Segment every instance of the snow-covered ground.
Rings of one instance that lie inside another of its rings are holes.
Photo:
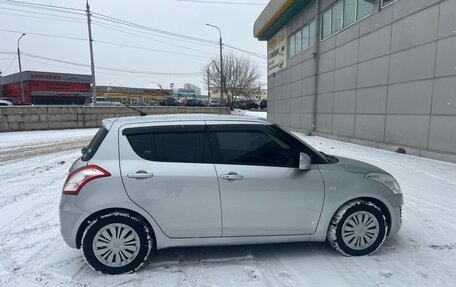
[[[318,149],[328,153],[362,160],[379,166],[394,175],[401,185],[405,198],[403,227],[395,237],[389,238],[377,253],[368,257],[349,258],[341,256],[325,243],[302,243],[219,247],[177,248],[160,251],[136,274],[113,276],[100,275],[91,270],[85,262],[80,251],[67,247],[60,236],[58,214],[59,197],[65,176],[72,161],[80,155],[79,149],[94,135],[95,129],[85,130],[73,130],[0,133],[0,286],[229,286],[452,286],[456,285],[456,164],[431,160],[315,137],[299,136]],[[266,116],[260,112],[247,112],[247,115]]]

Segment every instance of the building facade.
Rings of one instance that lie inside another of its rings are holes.
[[[409,154],[456,162],[456,0],[275,0],[270,2],[255,22],[254,35],[261,40],[268,41],[268,118],[287,127],[327,137],[390,150],[395,150],[402,146]]]
[[[91,75],[85,75],[60,73],[56,73],[37,71],[23,71],[25,72],[8,75],[0,78],[0,85],[2,90],[2,94],[1,98],[13,102],[13,104],[26,104],[24,105],[34,104],[38,105],[43,104],[84,104],[87,99],[91,97]],[[24,98],[22,98],[21,87],[21,81],[23,82]]]
[[[129,87],[109,86],[97,86],[97,96],[101,97],[105,97],[112,101],[117,101],[121,103],[132,105],[158,105],[158,101],[164,98],[173,97],[173,89],[162,89],[140,88]]]
[[[201,88],[195,85],[189,83],[185,83],[187,84],[184,84],[184,90],[193,90],[195,94],[195,96],[200,96],[201,94]]]

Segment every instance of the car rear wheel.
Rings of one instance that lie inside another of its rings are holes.
[[[334,216],[329,226],[328,230],[327,239],[334,248],[342,254],[346,256],[361,256],[371,254],[378,250],[385,240],[388,228],[385,216],[380,208],[368,201],[364,200],[356,200],[346,204],[339,209]]]
[[[120,274],[134,272],[142,266],[149,256],[152,246],[150,232],[146,225],[140,220],[126,213],[120,212],[116,212],[100,216],[87,227],[83,235],[81,249],[86,260],[94,270],[107,274]]]

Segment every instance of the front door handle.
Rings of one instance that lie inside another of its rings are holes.
[[[229,172],[231,173],[225,174],[220,175],[220,178],[223,179],[230,181],[241,180],[244,178],[242,175],[238,175],[238,174],[234,172]]]
[[[128,173],[127,176],[129,178],[143,179],[148,178],[152,178],[153,176],[154,175],[143,170],[140,170],[135,173]]]

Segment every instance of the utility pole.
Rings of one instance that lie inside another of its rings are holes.
[[[220,38],[219,37],[220,53],[220,66],[221,88],[221,105],[223,108],[224,104],[224,99],[223,95],[224,89],[224,80],[223,63],[222,46],[223,46],[221,30],[217,26],[209,24],[205,24],[208,26],[216,28],[219,32]]]
[[[89,5],[88,0],[87,0],[86,4],[87,20],[88,24],[89,42],[90,51],[91,63],[92,84],[92,106],[96,106],[96,87],[95,74],[95,70],[93,52],[93,44],[91,28],[90,6]]]
[[[207,79],[208,91],[208,102],[210,102],[210,73],[209,68],[208,66],[207,73],[207,77],[208,81]]]
[[[25,100],[24,89],[22,73],[21,63],[20,52],[20,46],[19,48],[20,40],[27,34],[23,33],[19,38],[17,44],[17,50],[19,67],[20,79],[21,97],[21,103],[24,104],[25,104]]]
[[[210,102],[210,66],[216,62],[214,61],[212,61],[207,67],[207,77],[208,81],[207,79],[208,93],[208,102]]]

